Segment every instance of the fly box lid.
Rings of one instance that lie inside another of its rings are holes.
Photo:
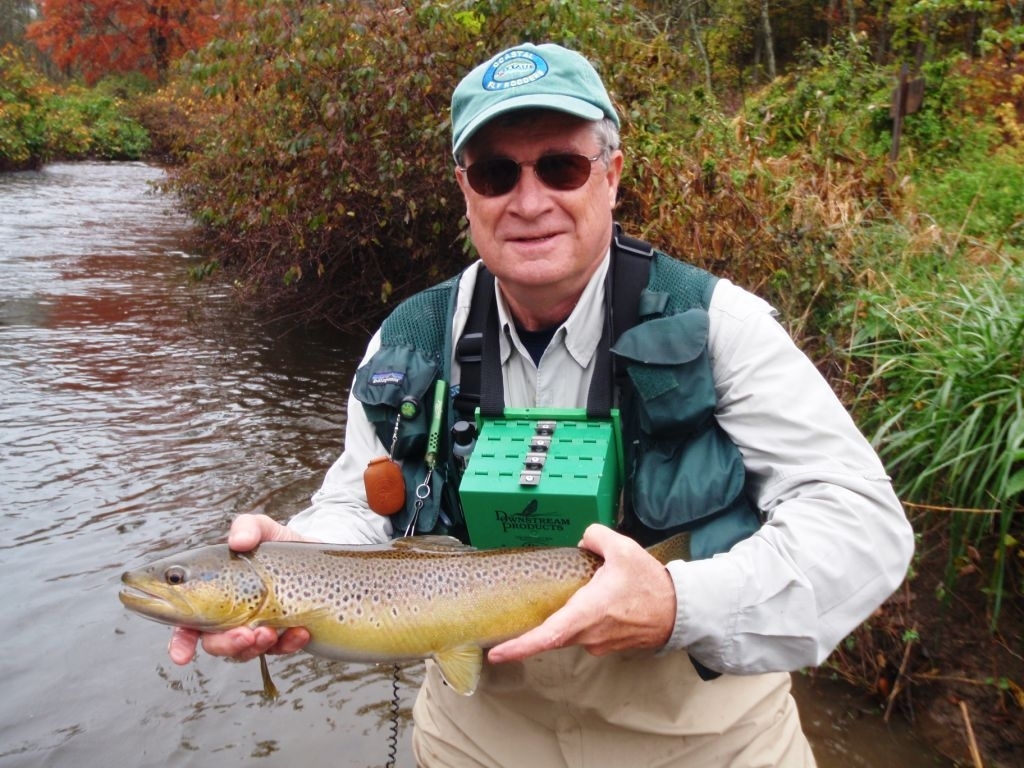
[[[608,418],[588,418],[585,409],[507,408],[500,417],[477,417],[478,438],[461,480],[459,493],[471,543],[478,548],[525,546],[577,546],[587,525],[595,522],[615,526],[623,475],[623,465],[619,411],[613,410]]]

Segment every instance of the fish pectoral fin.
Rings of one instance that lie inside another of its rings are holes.
[[[480,646],[467,644],[435,653],[433,657],[439,666],[442,675],[446,683],[455,691],[461,695],[468,696],[473,694],[476,689],[481,675],[483,660],[483,653]]]
[[[279,692],[271,677],[268,666],[265,654],[260,654],[259,658],[262,681],[264,686],[263,697],[269,700],[276,700],[279,696]]]

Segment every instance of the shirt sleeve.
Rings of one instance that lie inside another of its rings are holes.
[[[712,298],[709,347],[718,400],[717,419],[741,452],[758,508],[766,515],[765,525],[727,552],[702,561],[669,563],[668,569],[677,589],[677,619],[668,648],[687,648],[694,657],[712,669],[736,674],[787,671],[821,663],[850,631],[870,615],[902,582],[913,551],[913,532],[880,461],[828,384],[776,320],[769,304],[722,279]]]
[[[345,442],[342,454],[326,473],[322,486],[312,497],[310,506],[290,519],[287,526],[304,536],[326,542],[344,544],[368,544],[385,542],[391,537],[392,527],[389,518],[375,513],[368,508],[362,474],[370,460],[387,454],[361,404],[350,391],[347,408]],[[379,331],[370,341],[362,362],[366,362],[380,346]]]

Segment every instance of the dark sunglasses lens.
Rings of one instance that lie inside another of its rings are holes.
[[[520,166],[514,161],[508,158],[494,158],[473,163],[465,170],[470,186],[479,194],[486,196],[498,196],[506,194],[514,188],[518,180],[520,172]]]
[[[591,160],[583,155],[573,154],[555,154],[544,156],[538,159],[535,166],[536,173],[544,184],[554,189],[564,191],[577,189],[585,184],[591,174]]]

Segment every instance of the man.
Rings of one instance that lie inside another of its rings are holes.
[[[687,526],[706,550],[700,559],[661,566],[632,538],[597,524],[587,528],[581,544],[605,558],[594,579],[540,627],[490,650],[480,686],[471,698],[447,689],[432,663],[415,706],[414,751],[421,766],[668,766],[813,766],[789,690],[789,671],[818,663],[900,584],[912,551],[912,533],[880,463],[829,388],[772,317],[771,307],[740,288],[658,255],[644,299],[663,298],[657,321],[639,324],[630,341],[656,355],[692,335],[691,357],[668,366],[678,378],[667,408],[643,391],[644,360],[631,362],[642,373],[623,395],[635,466],[622,528],[649,536]],[[609,375],[608,307],[619,280],[612,213],[624,160],[618,144],[619,120],[598,75],[582,56],[557,46],[523,44],[500,54],[470,73],[452,95],[453,149],[474,245],[493,277],[502,402],[510,406],[583,407]],[[263,516],[241,516],[231,525],[229,544],[244,551],[264,540],[305,538],[350,543],[382,541],[409,528],[424,531],[459,528],[441,470],[425,475],[422,453],[386,439],[395,421],[404,430],[396,395],[382,392],[396,382],[436,378],[429,356],[411,348],[388,322],[371,341],[350,400],[345,449],[309,508],[284,527]],[[389,518],[369,510],[362,473],[372,459],[401,457],[408,478],[421,477],[433,506]],[[309,639],[303,629],[276,632],[264,627],[201,637],[207,652],[248,660],[265,651],[293,652]],[[449,319],[416,321],[441,326],[450,350],[462,335],[483,270],[475,264],[445,290],[455,294]],[[191,660],[200,634],[178,628],[168,650],[177,664]],[[654,291],[657,273],[673,275],[674,284],[706,288]],[[454,392],[460,392],[460,361],[441,361]],[[699,391],[707,391],[710,403],[688,413]],[[698,492],[697,504],[680,502]]]

